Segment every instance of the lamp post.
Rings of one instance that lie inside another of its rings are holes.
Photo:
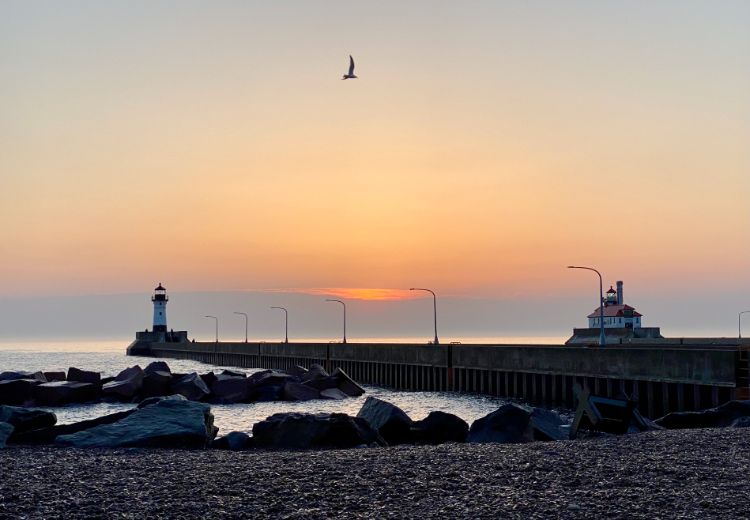
[[[410,288],[409,291],[423,291],[431,293],[433,297],[434,317],[434,343],[435,345],[439,344],[437,329],[437,320],[436,299],[436,295],[432,290],[424,288]]]
[[[215,342],[218,343],[218,318],[214,316],[206,315],[205,318],[210,318],[215,320]]]
[[[246,313],[242,312],[234,312],[234,314],[240,315],[244,316],[245,322],[245,343],[249,342],[248,341],[248,316]]]
[[[750,314],[750,310],[745,310],[747,311],[743,311],[738,314],[738,335],[740,340],[742,339],[741,330],[741,318],[743,314]]]
[[[343,305],[343,343],[345,344],[347,343],[346,334],[346,304],[342,300],[334,299],[326,299],[327,302],[337,302]]]
[[[600,345],[601,347],[605,346],[606,342],[604,328],[604,305],[603,288],[603,284],[602,277],[599,271],[595,269],[590,267],[580,266],[566,266],[570,269],[580,269],[592,271],[596,273],[599,277],[600,285],[599,305],[600,309]]]
[[[274,309],[279,309],[284,311],[285,315],[285,343],[288,343],[288,312],[286,308],[277,306],[272,306],[269,308]]]

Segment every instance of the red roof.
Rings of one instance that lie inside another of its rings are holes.
[[[633,317],[642,317],[642,314],[638,313],[634,308],[628,305],[625,304],[621,305],[609,305],[604,307],[604,317],[624,317],[624,310],[629,310],[633,311]],[[600,317],[600,308],[598,308],[587,317],[589,318],[595,318]]]
[[[616,295],[616,291],[611,285],[610,288],[607,292],[608,293],[615,293]]]

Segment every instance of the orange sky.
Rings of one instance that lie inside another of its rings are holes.
[[[667,2],[647,7],[580,2],[538,9],[526,4],[477,2],[468,7],[434,2],[356,6],[341,2],[274,4],[196,3],[9,4],[0,22],[0,74],[0,139],[0,295],[139,292],[161,279],[178,290],[218,290],[348,288],[404,289],[417,284],[468,297],[582,293],[587,275],[563,270],[568,263],[599,265],[610,283],[621,278],[665,293],[686,282],[697,288],[750,287],[746,270],[750,262],[750,37],[744,25],[750,14],[748,3],[694,4]],[[349,53],[356,55],[358,80],[339,81]]]

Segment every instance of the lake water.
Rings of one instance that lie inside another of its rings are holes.
[[[251,432],[253,424],[277,412],[340,412],[355,416],[367,396],[374,396],[400,406],[413,420],[423,419],[429,412],[439,410],[457,415],[469,423],[495,410],[510,400],[495,397],[473,394],[446,392],[415,392],[395,391],[373,386],[363,385],[366,391],[364,396],[339,401],[323,400],[300,402],[267,402],[226,405],[212,405],[216,426],[220,428],[220,435],[233,431]],[[49,371],[61,370],[66,371],[70,367],[101,372],[103,377],[115,375],[125,368],[138,364],[143,368],[155,358],[125,356],[126,342],[75,342],[0,344],[0,372],[8,370]],[[71,423],[129,409],[136,405],[119,403],[98,403],[48,408],[58,416],[58,424]],[[249,369],[230,366],[210,365],[188,360],[166,359],[173,372],[180,373],[220,371],[226,368],[250,374],[260,369]]]

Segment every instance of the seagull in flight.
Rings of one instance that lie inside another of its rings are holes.
[[[350,61],[348,72],[348,73],[343,75],[342,80],[351,79],[357,79],[357,77],[354,73],[354,68],[355,66],[354,61],[351,55],[349,55]]]

